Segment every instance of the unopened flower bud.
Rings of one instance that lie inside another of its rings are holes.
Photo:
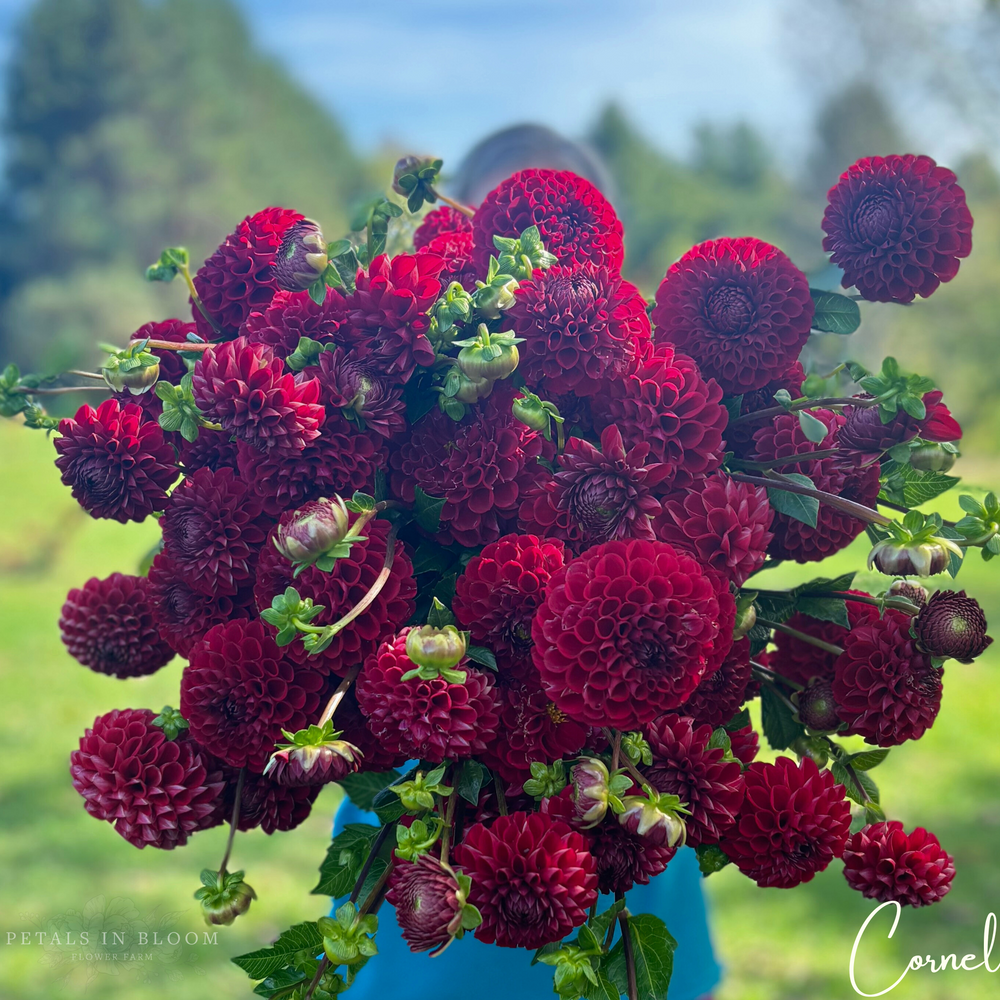
[[[909,454],[909,461],[913,468],[921,471],[948,472],[954,465],[957,455],[955,451],[945,448],[942,444],[926,442],[911,450]]]
[[[895,580],[888,589],[888,596],[903,597],[919,607],[923,607],[928,601],[928,591],[917,582],[908,580]]]
[[[826,767],[829,761],[829,755],[826,744],[819,737],[801,736],[793,741],[789,748],[801,758],[809,758],[821,769]]]
[[[535,394],[515,398],[512,403],[512,415],[519,421],[535,431],[543,432],[549,427],[551,416],[540,399]]]
[[[472,380],[485,378],[493,381],[506,378],[515,370],[519,362],[519,354],[516,344],[524,339],[517,338],[509,331],[491,334],[485,324],[480,324],[477,337],[462,341],[455,341],[455,346],[462,348],[457,359],[458,366]]]
[[[841,724],[833,694],[832,682],[826,678],[815,677],[802,691],[797,693],[795,697],[800,720],[807,728],[821,732],[835,731]]]
[[[248,910],[252,900],[257,899],[256,894],[252,887],[244,881],[244,871],[231,873],[225,872],[218,873],[210,869],[206,869],[201,872],[202,887],[194,893],[194,897],[200,901],[204,919],[208,925],[231,925],[237,917]]]
[[[571,768],[571,780],[573,787],[574,817],[582,829],[589,829],[599,824],[607,813],[609,802],[609,786],[610,776],[607,768],[601,760],[594,758],[584,758]]]
[[[116,392],[127,391],[133,395],[139,395],[148,392],[159,380],[160,364],[157,356],[145,348],[147,340],[134,342],[124,350],[112,353],[100,370],[106,384]]]
[[[271,756],[264,773],[278,784],[286,786],[320,785],[339,780],[359,769],[363,756],[359,748],[347,741],[339,739],[340,733],[334,732],[332,722],[328,722],[321,726],[314,725],[294,733],[283,731],[290,743],[278,744],[278,750]]]
[[[279,288],[289,291],[301,291],[307,289],[323,276],[328,264],[327,245],[318,224],[310,220],[302,220],[292,225],[287,232],[275,257],[274,268],[275,280]]]
[[[892,576],[905,576],[909,575],[926,576],[936,575],[946,570],[950,562],[952,546],[946,545],[944,539],[933,539],[914,543],[889,540],[878,543],[873,549],[869,559],[869,567],[873,565],[882,573]]]
[[[274,543],[279,552],[293,563],[311,565],[344,541],[349,529],[349,513],[343,500],[339,497],[310,502],[297,510],[289,522],[278,526]]]
[[[752,630],[756,623],[757,617],[756,606],[752,603],[743,608],[738,608],[734,624],[733,637],[734,641],[738,641],[744,637]]]
[[[486,378],[473,378],[456,366],[453,370],[456,374],[457,388],[452,394],[453,398],[460,402],[472,405],[488,397],[492,393],[494,384],[493,380]]]
[[[686,841],[686,826],[679,813],[685,810],[676,795],[659,794],[649,789],[649,797],[636,795],[627,796],[623,799],[624,811],[618,817],[620,824],[630,833],[643,838],[653,845],[673,847]]]
[[[967,597],[965,592],[939,591],[932,596],[926,605],[914,619],[914,629],[920,646],[932,657],[950,657],[964,663],[969,663],[992,643],[992,638],[986,635],[987,622],[981,607],[975,599]]]
[[[412,628],[406,638],[406,653],[410,660],[419,667],[425,667],[442,670],[454,668],[465,657],[467,645],[465,637],[453,624],[440,629],[426,625],[419,628]]]

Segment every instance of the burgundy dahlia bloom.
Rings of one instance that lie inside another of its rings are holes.
[[[281,785],[264,775],[247,770],[244,776],[238,830],[243,831],[260,828],[268,835],[293,829],[299,825],[309,816],[313,803],[322,789],[322,785],[290,786]],[[222,802],[225,816],[231,816],[239,774],[239,770],[229,770]]]
[[[775,763],[753,762],[744,775],[746,795],[736,823],[721,842],[722,848],[739,869],[761,887],[790,888],[810,880],[843,853],[850,829],[850,806],[844,795],[844,787],[836,783],[830,770],[819,770],[813,760],[807,757],[798,765],[789,757],[779,757]]]
[[[645,358],[634,363],[624,377],[608,379],[603,390],[591,402],[595,425],[600,430],[613,423],[619,427],[628,448],[644,442],[650,445],[650,461],[666,464],[671,470],[662,487],[678,490],[686,489],[696,480],[712,473],[721,465],[725,451],[722,435],[729,416],[721,402],[723,390],[713,381],[704,381],[694,361],[674,351],[670,345],[661,345]]]
[[[469,560],[464,572],[457,580],[452,610],[461,626],[470,630],[474,643],[486,645],[495,651],[522,655],[531,648],[531,622],[536,608],[543,598],[544,588],[552,574],[564,565],[564,551],[561,541],[529,535],[508,534],[484,547],[480,554]]]
[[[516,812],[497,818],[488,828],[479,822],[470,828],[455,851],[455,860],[472,879],[469,902],[479,908],[483,921],[474,933],[477,939],[489,944],[532,949],[559,940],[586,921],[589,908],[597,899],[596,865],[583,835],[542,813]]]
[[[287,230],[305,218],[294,210],[272,207],[245,218],[204,263],[193,278],[195,288],[205,308],[219,325],[224,335],[234,336],[252,311],[261,311],[268,305],[278,288],[274,274],[274,261]],[[192,310],[200,334],[205,340],[218,336],[196,306]]]
[[[601,434],[601,451],[581,438],[570,438],[558,460],[559,469],[552,479],[529,491],[520,507],[519,522],[522,528],[542,536],[561,537],[577,550],[602,542],[617,539],[642,538],[651,540],[655,537],[651,521],[662,511],[660,502],[654,494],[671,472],[669,465],[654,462],[645,465],[649,450],[649,443],[641,442],[627,451],[617,424],[610,424]]]
[[[676,709],[690,697],[703,677],[718,668],[731,647],[735,604],[727,588],[721,592],[693,558],[664,542],[613,541],[590,548],[552,576],[532,624],[533,658],[544,688],[558,709],[575,721],[626,730],[638,728],[664,712]]]
[[[417,365],[428,366],[434,362],[434,351],[426,335],[430,323],[426,313],[441,292],[440,274],[445,263],[440,257],[426,252],[414,255],[400,254],[391,259],[385,254],[376,257],[367,270],[358,271],[355,291],[348,305],[354,340],[363,354],[372,358],[385,374],[396,376],[402,382],[407,382]]]
[[[881,618],[852,629],[843,642],[844,653],[836,660],[833,690],[841,718],[849,725],[851,734],[860,734],[869,742],[884,747],[896,746],[910,739],[919,739],[933,723],[940,708],[943,670],[934,666],[929,656],[920,650],[910,633],[912,619],[902,612],[887,608]]]
[[[322,388],[322,398],[325,406],[339,411],[362,430],[367,429],[387,439],[407,428],[402,384],[383,374],[378,366],[357,357],[354,353],[338,348],[332,351],[325,351],[319,356],[316,376]]]
[[[518,508],[526,490],[543,478],[545,471],[537,460],[542,451],[543,437],[515,419],[511,413],[512,389],[505,384],[498,386],[483,406],[472,408],[459,424],[436,409],[416,424],[409,439],[390,455],[392,492],[406,504],[414,503],[416,486],[429,496],[444,499],[438,541],[472,547],[488,544],[515,527]]]
[[[740,587],[763,564],[768,546],[774,537],[770,529],[774,516],[764,488],[736,482],[724,473],[719,472],[698,482],[687,492],[671,495],[663,500],[663,511],[653,522],[655,536],[695,555],[703,565],[710,567]]]
[[[208,596],[192,587],[183,571],[162,551],[154,559],[148,574],[148,598],[155,624],[164,641],[178,654],[187,658],[192,647],[215,625],[236,619],[248,619],[255,615],[252,584],[248,580],[235,595],[216,594]]]
[[[943,850],[937,836],[923,828],[917,828],[907,835],[901,822],[890,821],[867,825],[850,838],[843,854],[845,878],[851,887],[861,892],[864,897],[881,902],[894,901],[915,907],[930,905],[941,900],[950,890],[955,871],[953,857]]]
[[[422,249],[438,236],[460,232],[472,233],[472,222],[469,216],[447,205],[442,205],[426,213],[414,233],[413,242],[416,250]]]
[[[973,218],[967,207],[964,190],[958,185],[956,175],[927,156],[864,157],[851,166],[828,193],[829,202],[822,221],[824,249],[831,253],[831,262],[844,269],[843,287],[855,286],[865,300],[910,303],[917,294],[926,297],[958,273],[960,259],[971,254]]]
[[[475,248],[474,260],[479,271],[485,275],[490,257],[496,253],[493,237],[517,238],[528,228],[536,226],[547,251],[555,255],[561,265],[590,263],[619,271],[624,258],[623,227],[612,206],[593,184],[570,171],[531,168],[515,173],[487,195],[472,220]]]
[[[963,663],[971,663],[974,658],[982,654],[994,640],[986,634],[987,623],[983,610],[975,599],[967,597],[964,590],[959,592],[949,591],[940,591],[934,594],[913,621],[914,629],[920,646],[933,657],[951,657]]]
[[[651,339],[649,319],[642,296],[634,285],[622,279],[615,269],[588,264],[581,267],[555,266],[547,270],[536,270],[531,278],[518,284],[514,305],[505,313],[505,320],[519,337],[525,338],[518,370],[529,387],[547,398],[554,394],[594,395],[602,389],[602,379],[620,377],[635,358],[646,353]]]
[[[172,741],[153,723],[154,713],[146,709],[113,710],[96,718],[70,756],[70,771],[74,788],[83,796],[88,814],[114,824],[116,831],[139,849],[150,846],[168,850],[185,844],[191,833],[222,823],[221,794],[224,784],[220,765],[185,732]]]
[[[347,301],[338,289],[327,288],[324,303],[316,303],[307,292],[278,291],[263,310],[249,315],[241,331],[249,343],[265,345],[271,349],[276,357],[284,359],[295,351],[301,338],[305,337],[324,345],[342,340],[346,335]]]
[[[385,899],[395,908],[397,921],[411,952],[442,951],[461,929],[463,904],[461,890],[454,871],[435,857],[424,853],[413,862],[398,862],[391,876]]]
[[[677,848],[651,844],[648,839],[631,834],[612,816],[600,825],[587,833],[588,846],[596,862],[598,881],[598,888],[601,893],[626,893],[635,885],[647,885],[651,878],[663,872],[676,853]]]
[[[800,362],[796,360],[780,375],[766,384],[763,388],[742,394],[739,416],[743,416],[776,406],[774,397],[777,392],[785,389],[794,400],[802,396],[802,386],[806,377],[804,370]],[[754,450],[753,434],[762,426],[763,420],[736,423],[730,420],[724,434],[727,449],[733,451],[737,458],[749,458]]]
[[[61,611],[59,623],[62,640],[70,654],[82,664],[97,672],[121,678],[145,676],[158,670],[173,658],[174,652],[160,634],[154,616],[149,583],[146,578],[116,573],[103,580],[93,577],[83,587],[70,590]]]
[[[267,346],[251,343],[241,337],[207,349],[195,365],[192,384],[195,400],[207,420],[218,423],[238,439],[260,450],[300,451],[319,436],[324,416],[319,384],[315,379],[285,373],[283,362]]]
[[[329,573],[310,566],[294,577],[292,564],[273,547],[276,528],[262,550],[258,565],[255,595],[259,610],[270,607],[273,598],[293,585],[302,596],[325,608],[319,617],[313,620],[314,625],[331,624],[355,607],[369,591],[383,568],[391,525],[386,519],[375,519],[367,523],[364,530],[365,540],[352,543],[349,556],[338,558]],[[386,582],[367,609],[336,635],[326,650],[314,656],[308,655],[299,640],[283,648],[286,656],[320,671],[332,671],[342,674],[375,652],[381,642],[390,638],[413,615],[416,590],[411,562],[401,541],[396,538],[391,570]],[[287,524],[295,517],[295,511],[288,511],[281,519],[281,524]]]
[[[734,643],[720,667],[712,673],[704,677],[688,700],[683,704],[683,712],[698,724],[706,724],[715,727],[728,723],[736,714],[744,702],[755,694],[750,663],[750,641],[745,637]]]
[[[816,409],[811,413],[828,427],[828,435],[818,444],[807,440],[795,413],[778,416],[755,432],[755,460],[766,461],[802,456],[802,460],[781,466],[783,473],[800,473],[809,477],[815,488],[870,507],[874,505],[880,489],[878,463],[859,469],[844,464],[835,456],[810,461],[809,452],[837,447],[839,430],[846,418],[831,411]],[[801,562],[817,561],[845,547],[864,530],[864,522],[829,505],[820,503],[816,528],[783,514],[776,514],[772,524],[774,537],[768,552],[776,558]]]
[[[389,751],[434,763],[481,754],[496,731],[499,705],[492,676],[479,670],[464,657],[455,668],[467,674],[464,683],[452,683],[439,676],[429,681],[416,677],[403,681],[402,676],[418,666],[406,655],[406,638],[411,629],[405,628],[368,657],[355,685],[358,705],[376,739]]]
[[[696,245],[671,266],[658,289],[652,317],[657,343],[670,343],[696,361],[706,378],[715,378],[726,393],[735,395],[759,389],[783,374],[796,359],[809,336],[814,310],[806,276],[778,248],[754,238],[723,238]]]
[[[222,595],[234,595],[253,579],[257,557],[272,522],[261,510],[261,506],[246,483],[232,469],[224,468],[216,472],[203,468],[188,476],[171,494],[161,520],[165,552],[183,575],[189,586],[210,598]]]
[[[473,262],[473,238],[471,229],[442,233],[431,240],[418,252],[427,253],[438,257],[445,263],[439,277],[443,289],[453,282],[458,282],[467,291],[471,293],[476,290],[476,281],[479,276]]]
[[[231,767],[247,767],[258,773],[262,772],[283,730],[298,731],[313,722],[321,709],[326,680],[318,672],[299,667],[278,648],[262,621],[236,620],[215,626],[189,651],[190,663],[182,673],[180,709],[195,739]]]
[[[662,793],[676,794],[691,813],[684,816],[687,833],[686,842],[693,847],[703,843],[717,843],[732,825],[743,802],[745,792],[740,762],[723,760],[724,749],[708,747],[713,731],[712,725],[695,723],[691,717],[667,714],[651,722],[646,731],[653,755],[653,765],[643,770],[650,784]]]
[[[749,723],[748,725],[740,729],[729,732],[732,755],[746,767],[754,761],[759,751],[759,736]]]
[[[178,476],[173,447],[168,444],[157,422],[145,419],[141,407],[133,403],[122,406],[114,398],[102,402],[96,411],[86,404],[79,409],[74,417],[61,420],[58,429],[61,436],[55,439],[54,446],[58,454],[55,464],[61,473],[62,482],[71,487],[73,496],[93,517],[114,519],[122,523],[142,520],[153,511],[162,510],[167,500],[166,490]]]
[[[375,736],[369,727],[367,719],[358,706],[353,685],[337,707],[335,715],[335,726],[342,731],[342,738],[357,746],[363,756],[363,768],[365,772],[382,772],[399,767],[406,762],[406,757],[387,748]]]
[[[227,431],[215,431],[202,427],[194,441],[190,442],[182,438],[178,441],[179,449],[179,461],[184,471],[189,474],[199,469],[217,470],[221,468],[237,469],[239,444]]]

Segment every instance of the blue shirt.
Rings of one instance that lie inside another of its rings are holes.
[[[410,952],[396,921],[393,907],[385,905],[378,912],[379,926],[376,938],[379,954],[360,971],[350,992],[351,1000],[386,1000],[401,995],[410,1000],[548,1000],[553,997],[552,968],[541,963],[530,966],[530,953],[522,949],[503,948],[482,943],[468,933],[436,958]],[[645,886],[635,886],[626,896],[632,913],[653,913],[663,919],[677,943],[668,1000],[697,1000],[712,991],[719,981],[720,971],[712,947],[699,868],[693,849],[680,849],[665,871]],[[362,811],[345,799],[335,818],[334,837],[349,823],[375,823],[374,813]]]

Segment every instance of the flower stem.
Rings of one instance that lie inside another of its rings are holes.
[[[751,666],[756,673],[763,679],[770,683],[777,681],[788,686],[797,691],[801,691],[804,689],[802,685],[789,679],[765,666],[754,661],[751,661]]]
[[[188,266],[186,264],[177,268],[186,283],[192,301],[202,315],[212,328],[214,332],[218,335],[222,334],[222,329],[212,315],[207,310],[198,294],[193,282]]]
[[[731,460],[729,464],[734,468],[746,469],[750,471],[767,470],[797,464],[806,461],[812,461],[834,456],[843,450],[839,448],[829,448],[781,458],[765,461],[739,460]]]
[[[877,502],[879,506],[883,506],[901,513],[905,514],[910,512],[911,508],[880,498]],[[949,527],[955,527],[956,522],[942,519],[942,525]],[[963,542],[958,539],[952,539],[960,544]]]
[[[361,666],[360,664],[351,668],[341,681],[337,688],[329,700],[317,724],[321,727],[334,716],[336,710],[360,672]]]
[[[373,864],[375,858],[381,849],[390,831],[396,823],[387,823],[382,826],[373,842],[367,858],[363,865],[349,898],[349,902],[356,903]]]
[[[444,823],[444,827],[441,836],[441,854],[440,859],[443,864],[447,864],[449,856],[450,840],[458,795],[454,790],[448,798]]]
[[[430,190],[436,198],[448,206],[470,218],[475,217],[475,209],[464,205],[449,197],[441,193],[431,186]]]
[[[629,912],[626,906],[618,915],[618,921],[620,925],[627,973],[627,992],[628,1000],[638,1000],[638,994],[634,951],[629,923]]]
[[[872,801],[869,795],[861,783],[856,771],[852,764],[840,758],[841,747],[828,736],[824,736],[824,740],[833,752],[834,759],[843,766],[851,778],[860,796],[865,804],[871,803]]]
[[[771,673],[757,663],[752,663],[753,672],[757,679],[767,684],[776,696],[791,710],[793,714],[797,714],[798,710],[795,704],[775,686],[774,681],[765,674]]]
[[[369,912],[376,912],[381,904],[384,897],[386,885],[395,865],[395,860],[390,860],[386,868],[362,904],[359,909],[359,916],[363,916]]]
[[[65,374],[77,376],[101,381],[104,382],[104,376],[99,373],[97,373],[81,370],[73,369],[69,369]]]
[[[205,351],[216,345],[205,342],[176,342],[152,339],[148,339],[146,343],[147,348],[151,349],[184,352],[191,352],[196,353]],[[132,340],[127,346],[131,347],[134,343],[143,342]]]
[[[48,394],[62,394],[78,392],[95,391],[110,393],[113,391],[106,385],[85,385],[83,386],[67,386],[44,388],[37,388],[17,387],[9,391],[27,395]]]
[[[495,771],[493,775],[494,786],[497,798],[498,810],[500,815],[504,816],[508,815],[508,809],[504,791],[498,774]]]
[[[764,478],[735,473],[731,477],[734,481],[781,490],[787,492],[813,497],[825,504],[863,521],[874,524],[889,525],[894,522],[871,508],[847,499],[810,487],[803,486],[777,476]]]
[[[246,768],[240,768],[240,771],[235,792],[233,809],[230,820],[230,828],[225,852],[219,867],[218,873],[220,877],[226,872],[234,842],[235,834],[238,827],[242,794],[245,782]]]
[[[887,596],[879,598],[870,596],[838,591],[815,591],[809,590],[809,597],[836,598],[872,606],[882,609],[887,608],[899,610],[912,615],[917,614],[921,609],[912,602],[902,596]],[[792,598],[794,594],[790,591],[773,590],[758,588],[753,588],[758,595]]]
[[[612,772],[617,771],[620,762],[621,750],[621,742],[622,736],[620,732],[614,731],[614,737],[610,741],[612,745],[612,757],[611,766]],[[605,733],[606,737],[610,733],[606,729]]]
[[[324,954],[320,961],[316,972],[313,978],[310,982],[304,995],[303,1000],[311,1000],[315,990],[330,964],[328,957]]]
[[[756,623],[770,629],[780,631],[794,638],[812,645],[836,656],[840,656],[843,652],[842,648],[811,635],[781,623],[758,617]]]
[[[878,405],[880,398],[866,399],[855,397],[830,397],[815,399],[803,397],[790,403],[788,407],[778,406],[770,407],[738,416],[729,422],[729,426],[751,422],[800,410],[821,407],[826,407],[850,405],[865,408]]]

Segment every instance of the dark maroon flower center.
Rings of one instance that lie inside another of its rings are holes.
[[[615,530],[628,511],[627,502],[631,492],[628,481],[616,476],[599,473],[583,478],[568,494],[568,507],[574,518],[592,537],[605,539],[613,537]]]
[[[899,219],[897,201],[887,194],[869,194],[862,199],[854,209],[852,216],[852,225],[858,240],[874,247],[880,247],[890,240],[898,225]]]
[[[673,649],[655,637],[641,637],[639,641],[633,645],[631,653],[633,661],[640,669],[656,671],[667,671],[671,669],[674,661]]]
[[[599,296],[599,289],[592,279],[582,274],[577,273],[555,277],[545,285],[546,293],[552,303],[560,312],[586,308],[590,304]]]
[[[724,284],[713,290],[707,298],[705,308],[707,319],[714,331],[721,334],[736,336],[746,333],[753,323],[755,316],[754,304],[746,290],[738,285]]]

